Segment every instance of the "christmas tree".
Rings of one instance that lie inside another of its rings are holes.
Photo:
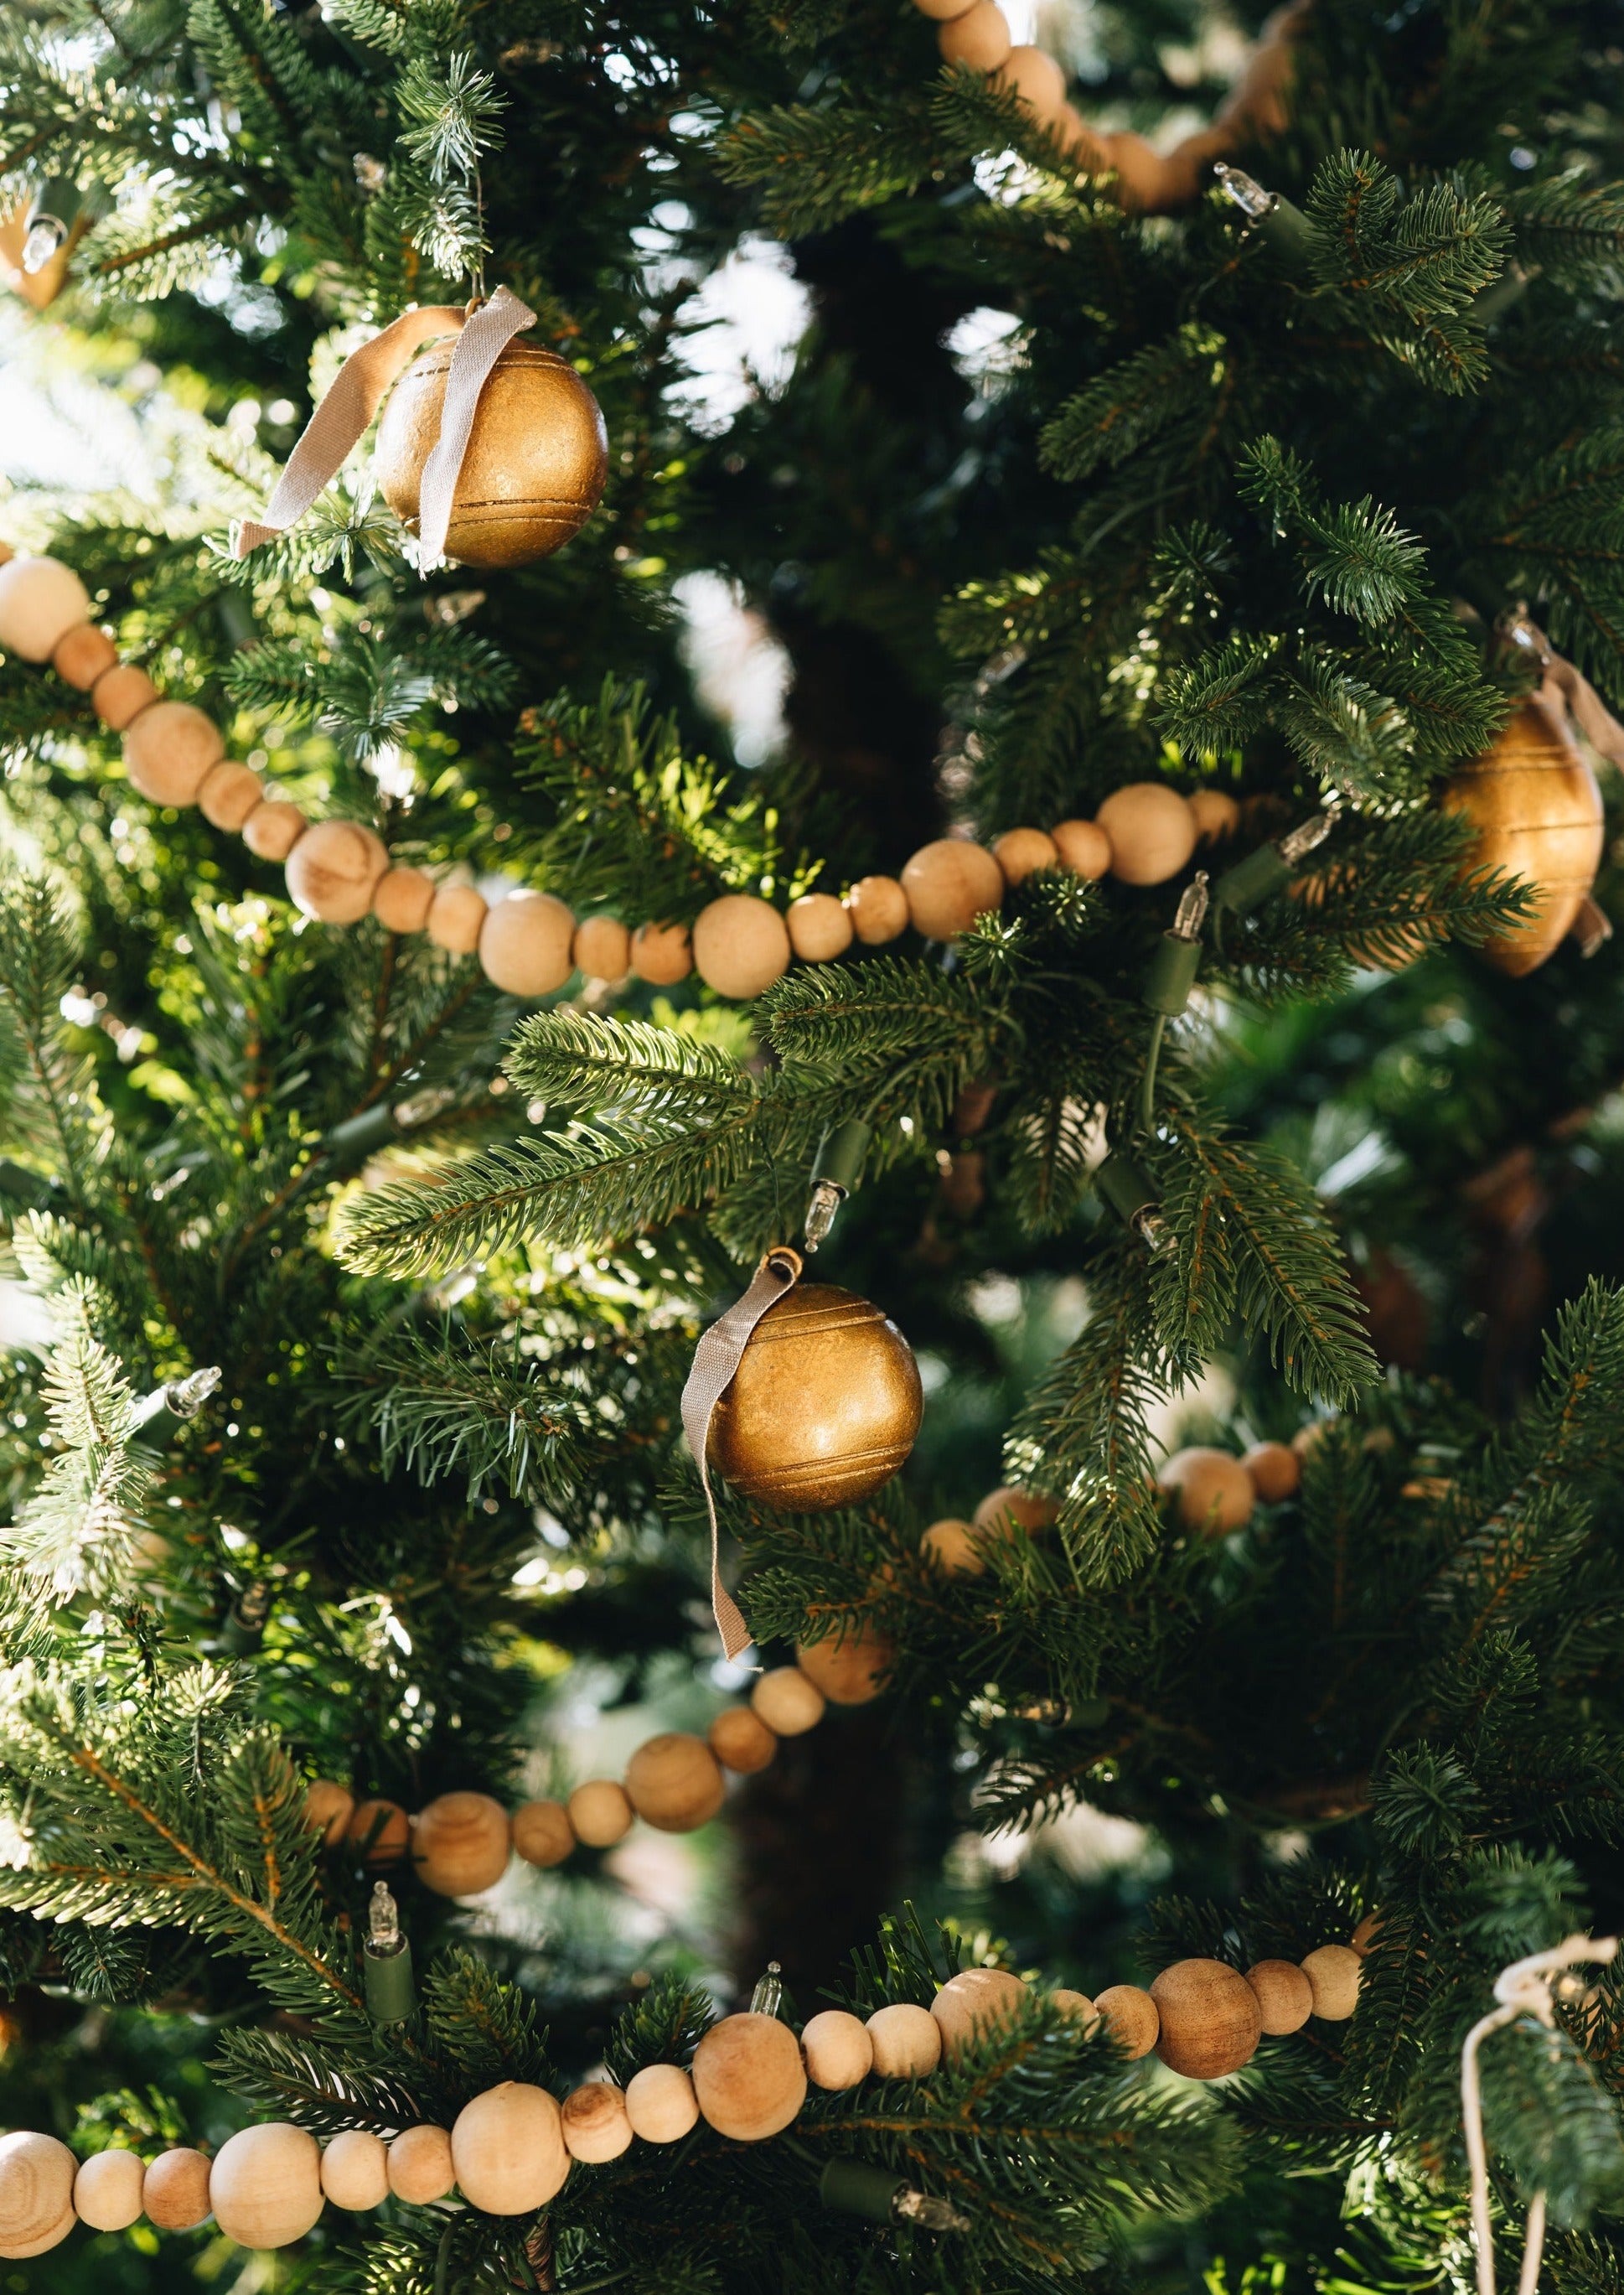
[[[593,5],[546,0],[15,0],[0,29],[9,339],[39,374],[89,377],[149,442],[143,477],[38,475],[20,436],[0,516],[0,1196],[8,1501],[0,1632],[0,2246],[7,2288],[623,2289],[626,2295],[1016,2295],[1076,2284],[1408,2290],[1517,2275],[1588,2295],[1622,2284],[1624,1998],[1602,1933],[1620,1918],[1621,1291],[1613,1207],[1624,1028],[1601,794],[1624,755],[1618,319],[1624,245],[1616,26],[1587,6],[1074,6]]]

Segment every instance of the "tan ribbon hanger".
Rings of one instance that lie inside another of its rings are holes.
[[[1624,767],[1624,729],[1577,666],[1555,652],[1545,633],[1521,606],[1502,617],[1496,628],[1503,641],[1511,649],[1533,655],[1543,674],[1542,688],[1535,698],[1549,708],[1546,689],[1552,687],[1582,734],[1597,752],[1615,764]]]

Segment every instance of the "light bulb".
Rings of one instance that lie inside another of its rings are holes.
[[[28,232],[22,253],[22,267],[29,274],[37,274],[44,270],[59,252],[68,235],[66,226],[54,217],[46,216],[36,220]]]

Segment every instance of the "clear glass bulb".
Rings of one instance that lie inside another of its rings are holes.
[[[42,216],[34,223],[27,234],[22,253],[22,267],[27,274],[36,274],[43,271],[57,254],[68,237],[65,226],[55,217]]]

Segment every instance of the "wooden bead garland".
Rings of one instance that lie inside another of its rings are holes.
[[[1196,1957],[1175,1964],[1155,1979],[1148,1989],[1160,2018],[1156,2053],[1171,2070],[1202,2080],[1227,2076],[1250,2062],[1262,2032],[1261,2003],[1243,1974],[1225,1963]]]
[[[258,2249],[280,2249],[303,2237],[319,2218],[323,2202],[320,2148],[309,2132],[286,2123],[268,2123],[244,2128],[227,2139],[208,2171],[211,2209],[223,2234],[241,2245]]]
[[[143,2209],[143,2164],[137,2155],[125,2149],[111,2149],[93,2155],[79,2166],[73,2183],[72,2205],[78,2217],[96,2230],[116,2231],[128,2228],[138,2220]]]
[[[1157,1472],[1157,1490],[1175,1495],[1177,1517],[1183,1528],[1204,1536],[1219,1538],[1246,1525],[1256,1503],[1277,1504],[1294,1495],[1301,1486],[1303,1458],[1318,1430],[1303,1428],[1292,1445],[1267,1442],[1254,1446],[1241,1458],[1209,1446],[1190,1446],[1171,1455]]]
[[[559,2104],[550,2093],[532,2084],[505,2081],[475,2097],[458,2115],[451,2132],[451,2151],[457,2185],[470,2205],[496,2216],[526,2214],[543,2205],[562,2187],[570,2168]]]
[[[927,2076],[940,2062],[943,2048],[943,2028],[928,2010],[913,2003],[892,2004],[873,2013],[866,2021],[873,2053],[873,2068],[877,2077],[913,2079]]]
[[[1155,2045],[1161,2022],[1155,2001],[1143,1989],[1128,1984],[1108,1987],[1096,1997],[1095,2008],[1103,2024],[1127,2059],[1133,2062],[1147,2054]]]
[[[1017,2015],[1031,1996],[1024,1982],[1010,1972],[989,1967],[971,1967],[953,1977],[937,1994],[930,2011],[942,2030],[943,2052],[950,2060],[972,2040],[982,2038]]]
[[[417,1817],[412,1834],[412,1858],[420,1879],[435,1892],[453,1898],[478,1893],[493,1886],[508,1868],[512,1834],[507,1812],[492,1797],[475,1792],[453,1792],[431,1801]]]
[[[690,2132],[698,2120],[699,2108],[690,2076],[681,2066],[657,2062],[643,2068],[628,2082],[624,2099],[625,2111],[634,2136],[656,2144],[675,2142]]]
[[[788,2127],[804,2103],[808,2079],[797,2040],[788,2026],[770,2016],[747,2011],[721,2019],[705,2033],[695,2050],[692,2069],[694,2090],[702,2116],[721,2134],[738,2141],[760,2142]]]
[[[69,633],[89,621],[90,600],[78,576],[67,565],[48,557],[14,558],[0,569],[0,648],[36,665],[48,661]]]
[[[330,2141],[322,2155],[321,2179],[323,2194],[335,2205],[351,2211],[365,2211],[381,2204],[389,2193],[388,2149],[380,2136],[371,2130],[352,2129],[340,2132]]]
[[[603,2164],[618,2157],[631,2145],[633,2132],[622,2090],[607,2082],[593,2081],[576,2088],[566,2098],[561,2110],[562,2135],[571,2158],[591,2164]]]
[[[1312,1982],[1302,1967],[1279,1959],[1261,1961],[1246,1972],[1246,1981],[1259,2002],[1262,2034],[1273,2036],[1287,2035],[1300,2029],[1314,2009]]]
[[[649,1739],[632,1755],[625,1776],[625,1793],[635,1813],[660,1831],[689,1832],[709,1821],[721,1808],[726,1789],[718,1757],[703,1739],[684,1733],[670,1732]]]
[[[832,2008],[815,2014],[804,2026],[800,2038],[808,2076],[813,2084],[828,2091],[840,2092],[857,2086],[873,2069],[875,2043],[866,2024],[848,2012]]]
[[[450,2132],[438,2126],[420,2123],[398,2134],[388,2146],[388,2187],[394,2195],[412,2204],[428,2204],[448,2195],[456,2185]]]
[[[207,2221],[210,2211],[210,2162],[204,2154],[189,2147],[176,2147],[161,2153],[146,2169],[143,2191],[143,2210],[154,2226],[162,2229],[190,2230]]]
[[[48,2135],[20,2131],[0,2136],[0,2256],[9,2259],[28,2258],[48,2250],[64,2238],[76,2219],[72,2200],[78,2162],[67,2146]]]

